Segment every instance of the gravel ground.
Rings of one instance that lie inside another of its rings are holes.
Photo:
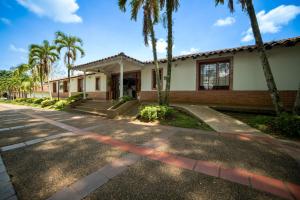
[[[48,124],[43,124],[35,126],[26,128],[25,128],[13,130],[5,131],[0,132],[0,146],[5,146],[30,140],[48,136],[55,134],[63,133],[67,131],[58,127]]]
[[[127,123],[126,123],[119,121],[106,121],[108,122],[96,124],[100,126],[100,127],[95,128],[90,130],[90,131],[105,135],[109,135],[115,139],[123,140],[121,141],[127,142],[138,145],[140,145],[160,135],[161,133],[166,132],[166,128],[165,130],[164,127],[153,127],[138,125]]]
[[[193,172],[188,170],[184,170],[163,164],[155,161],[143,160],[134,165],[119,176],[115,177],[103,186],[95,191],[84,200],[109,200],[128,200],[139,199],[148,200],[173,199],[171,200],[180,199],[214,200],[240,199],[243,200],[251,199],[260,200],[275,200],[279,198],[273,196],[241,185]]]
[[[300,182],[300,178],[299,167],[296,161],[286,154],[279,151],[269,145],[264,144],[252,141],[242,141],[225,137],[212,135],[180,131],[178,132],[169,139],[169,146],[166,151],[179,155],[195,159],[213,161],[224,165],[228,167],[235,167],[244,168],[253,172],[299,184]]]
[[[2,156],[18,195],[19,199],[28,199],[32,200],[45,199],[51,196],[56,192],[89,174],[97,170],[109,162],[121,156],[123,153],[107,145],[101,144],[92,140],[86,139],[82,137],[68,137],[57,140],[47,142],[31,146],[31,147],[20,149],[14,151],[4,152]]]

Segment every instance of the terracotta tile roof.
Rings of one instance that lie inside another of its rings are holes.
[[[96,64],[100,64],[104,63],[108,61],[113,61],[119,58],[121,58],[131,61],[138,63],[143,65],[144,63],[141,61],[126,55],[125,53],[121,52],[121,53],[108,57],[98,60],[83,64],[75,66],[73,69],[75,70],[79,69],[77,70],[84,68],[84,67]]]
[[[257,47],[256,45],[250,45],[246,46],[243,46],[234,48],[230,48],[218,50],[203,52],[202,52],[191,54],[186,55],[178,56],[173,57],[173,61],[189,59],[187,58],[193,58],[195,59],[203,56],[220,55],[227,53],[234,53],[244,51],[253,51],[258,48]],[[297,37],[279,40],[277,41],[273,41],[265,43],[265,47],[267,50],[273,48],[271,47],[280,46],[286,47],[293,46],[300,42],[300,36]],[[163,63],[167,62],[167,59],[159,59],[160,64],[161,63]],[[146,61],[143,63],[148,64],[153,63],[153,61]]]
[[[196,59],[197,58],[205,56],[217,55],[221,55],[227,53],[233,53],[245,51],[253,51],[257,49],[256,45],[250,45],[246,46],[243,46],[218,50],[203,52],[178,56],[173,57],[173,61],[189,59],[190,58]],[[106,62],[107,61],[113,61],[121,57],[131,61],[136,62],[140,64],[149,64],[153,63],[153,60],[147,61],[141,61],[132,57],[128,56],[122,52],[119,54],[91,62],[75,66],[73,70],[79,70],[85,67],[86,66],[90,66],[96,64],[101,64]],[[270,49],[273,47],[277,46],[281,46],[286,47],[293,46],[300,42],[300,36],[297,37],[273,41],[265,43],[265,47],[266,49]],[[159,63],[163,63],[167,62],[167,59],[159,59]]]

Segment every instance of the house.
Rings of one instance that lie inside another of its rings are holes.
[[[243,46],[241,47],[225,49],[179,56],[173,58],[170,100],[172,102],[178,102],[217,105],[234,106],[259,107],[271,107],[272,103],[264,75],[258,52],[256,46]],[[116,99],[125,95],[133,96],[141,101],[156,101],[156,81],[153,61],[141,61],[121,53],[116,55],[73,67],[76,70],[82,71],[84,75],[76,76],[72,77],[70,88],[67,79],[55,80],[51,81],[51,90],[56,97],[58,93],[58,88],[61,97],[67,97],[69,88],[73,94],[82,92],[90,98],[107,100]],[[286,39],[265,43],[265,45],[275,81],[280,92],[280,96],[285,106],[290,107],[293,105],[300,80],[300,37]],[[159,60],[160,74],[163,80],[163,88],[165,88],[166,82],[165,77],[167,73],[167,63],[166,59]]]

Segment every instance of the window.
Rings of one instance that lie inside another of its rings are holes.
[[[82,92],[83,90],[83,79],[78,79],[78,92]]]
[[[152,89],[157,89],[156,86],[157,82],[156,84],[156,72],[153,68],[152,73]],[[163,76],[163,69],[159,69],[159,74],[161,82],[161,86],[163,82],[162,78]]]
[[[199,64],[199,78],[200,76],[199,83],[199,89],[204,90],[228,90],[230,87],[230,71],[231,69],[229,60],[223,60],[221,61],[202,63]]]
[[[95,88],[96,90],[100,90],[100,77],[96,77],[95,80]]]
[[[57,91],[57,86],[56,82],[53,82],[52,85],[53,93],[56,93]]]
[[[68,92],[68,81],[63,81],[63,92]]]

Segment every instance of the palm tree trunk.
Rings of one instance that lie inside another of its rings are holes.
[[[156,41],[155,33],[152,21],[150,18],[150,23],[149,23],[151,27],[150,26],[151,32],[151,38],[153,54],[154,61],[155,67],[156,81],[157,93],[158,97],[158,101],[159,105],[161,105],[163,104],[162,93],[162,86],[160,76],[157,54]]]
[[[293,112],[295,115],[300,115],[300,81],[299,84],[298,89],[294,105]]]
[[[68,71],[68,85],[69,83],[68,88],[68,96],[71,97],[71,89],[70,91],[71,86],[70,88],[71,84],[70,71],[70,58],[68,53],[68,64],[67,62],[68,67],[67,65]]]
[[[50,79],[49,81],[50,77],[50,68],[47,63],[48,71],[48,79],[47,77],[48,88],[50,100],[52,100],[52,93],[50,87]]]
[[[277,115],[278,115],[285,110],[284,109],[281,101],[280,100],[279,93],[277,89],[271,69],[266,53],[266,52],[262,38],[259,27],[255,12],[253,5],[252,0],[246,0],[247,11],[250,18],[252,30],[260,56],[261,61],[263,69],[267,84],[271,97]]]
[[[163,102],[167,105],[169,105],[169,96],[171,80],[171,75],[172,61],[172,57],[173,39],[173,30],[172,32],[173,21],[172,16],[173,12],[172,8],[170,4],[171,4],[170,0],[167,0],[166,9],[167,7],[167,27],[168,31],[167,42],[168,43],[167,50],[167,75],[166,79],[165,98],[165,102]]]

